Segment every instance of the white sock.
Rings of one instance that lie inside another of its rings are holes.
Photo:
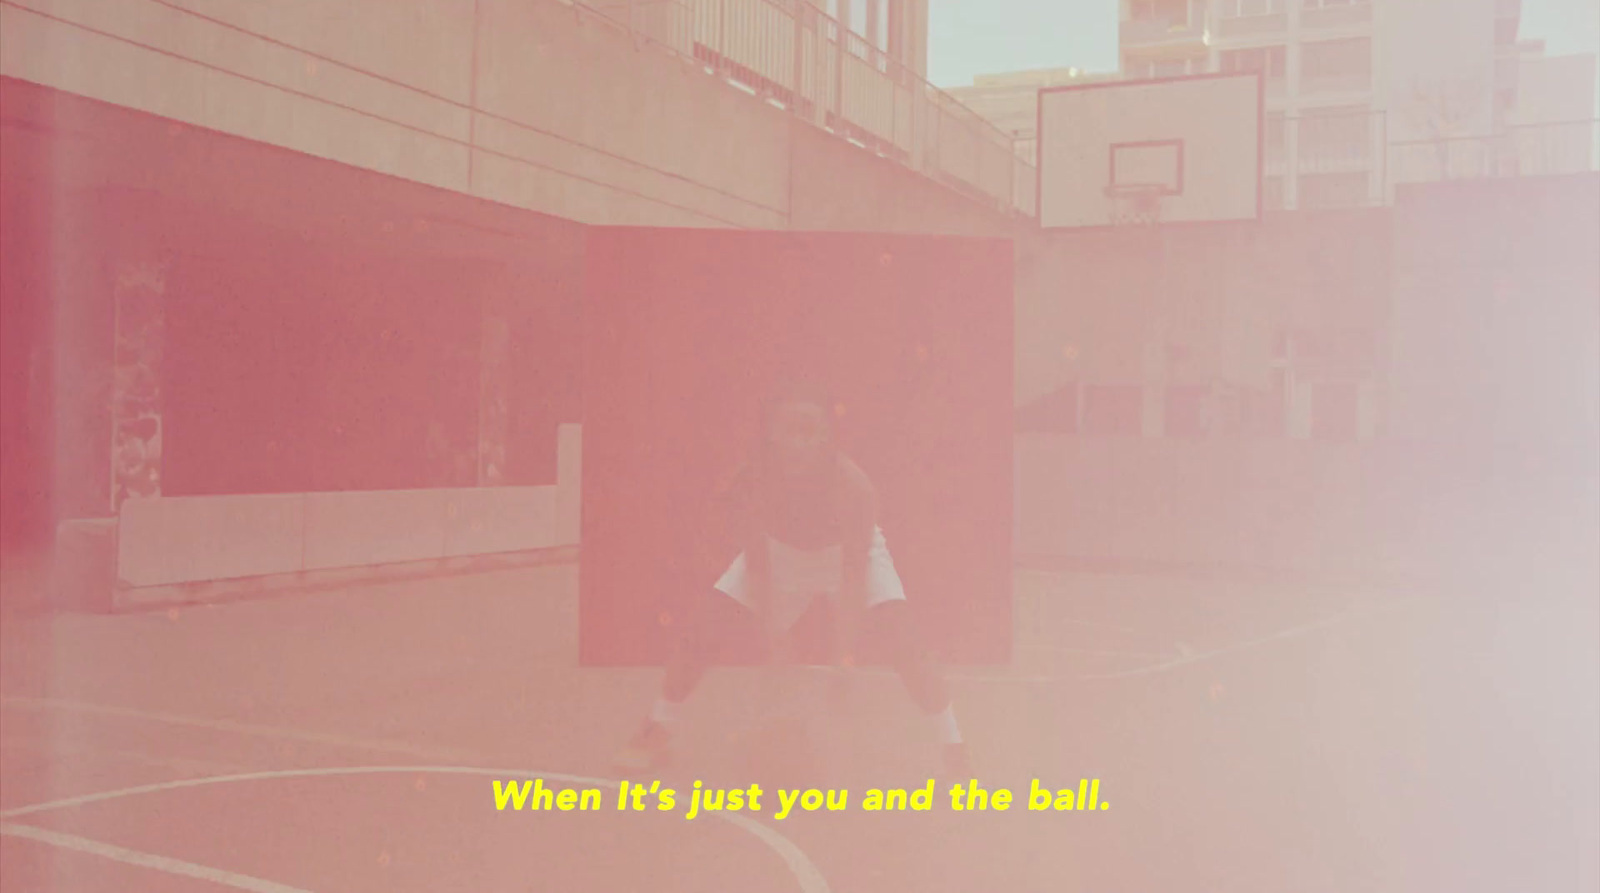
[[[649,719],[670,730],[678,723],[681,704],[669,701],[659,695],[652,706]]]
[[[963,740],[951,703],[942,711],[934,716],[938,739],[940,744],[960,744]]]

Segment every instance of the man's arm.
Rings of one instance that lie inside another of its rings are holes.
[[[770,548],[760,505],[761,494],[754,468],[746,463],[721,489],[724,507],[723,518],[731,540],[739,544],[744,558],[746,592],[764,633],[770,629],[771,593],[772,584]]]
[[[839,646],[841,662],[848,664],[854,662],[858,635],[868,596],[870,551],[877,531],[877,496],[870,481],[862,469],[849,460],[841,457],[841,473],[843,477],[842,524],[843,530],[841,603],[839,607]]]

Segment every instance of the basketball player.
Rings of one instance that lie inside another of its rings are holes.
[[[798,621],[821,614],[832,628],[828,643],[838,664],[852,665],[863,637],[884,649],[917,707],[935,722],[946,770],[965,779],[970,773],[969,759],[944,680],[924,655],[910,622],[905,593],[877,522],[876,493],[862,469],[834,448],[829,420],[832,401],[814,384],[792,384],[780,389],[764,408],[764,436],[755,459],[744,467],[721,496],[745,548],[710,591],[701,594],[667,667],[662,689],[647,720],[619,757],[619,769],[641,773],[661,767],[670,759],[670,737],[680,709],[718,653],[741,637],[758,637],[771,661],[783,661]]]

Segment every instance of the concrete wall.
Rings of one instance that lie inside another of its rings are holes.
[[[1389,425],[1391,436],[1409,441],[1448,444],[1451,451],[1507,451],[1560,464],[1572,473],[1592,474],[1600,447],[1600,247],[1600,175],[1586,175],[1445,183],[1403,190],[1397,209]]]
[[[1283,329],[1373,329],[1385,323],[1391,215],[1380,209],[1272,214],[1259,223],[1171,227],[1161,230],[1094,230],[1046,233],[1022,243],[1018,272],[1018,403],[1022,405],[1070,382],[1137,384],[1151,376],[1175,383],[1204,383],[1216,378],[1246,387],[1266,387],[1276,332]],[[1151,368],[1150,352],[1165,340],[1183,347],[1180,361]]]
[[[555,486],[341,492],[134,499],[123,502],[118,521],[117,575],[119,588],[134,589],[421,561],[533,551],[577,544],[578,536],[577,496],[579,489],[581,443],[578,425],[563,426],[559,448],[562,475]]]
[[[6,77],[8,154],[8,213],[14,185],[53,208],[96,219],[108,195],[126,212],[115,243],[78,234],[85,251],[112,250],[118,257],[79,268],[110,276],[129,264],[163,264],[205,242],[224,264],[231,247],[262,255],[254,226],[306,241],[385,251],[422,238],[431,254],[505,266],[492,290],[513,318],[518,307],[550,325],[559,320],[533,306],[570,284],[566,264],[582,246],[506,205],[589,223],[1003,234],[1017,224],[984,204],[801,122],[567,5],[550,0],[348,5],[131,2],[117,5],[29,0],[0,6],[0,70]],[[152,498],[130,509],[116,559],[128,587],[184,585],[199,580],[296,573],[352,561],[432,560],[454,548],[440,533],[449,499],[488,500],[484,538],[520,549],[551,545],[543,531],[552,500],[575,514],[576,497],[558,499],[537,488],[507,488],[504,494],[437,491]],[[110,436],[100,427],[70,439],[101,469]],[[93,500],[57,518],[101,517],[113,510],[102,480]],[[350,543],[316,526],[323,517],[343,518],[367,530]],[[125,234],[152,229],[140,214],[166,221],[158,238],[129,240]],[[526,381],[511,390],[513,423],[523,416]],[[388,174],[392,179],[350,177],[331,168]],[[53,284],[51,299],[82,303]],[[104,283],[74,291],[109,297]]]
[[[588,223],[779,227],[786,216],[788,116],[712,79],[699,68],[654,50],[636,48],[622,31],[556,0],[365,0],[327,4],[312,0],[262,4],[241,0],[126,0],[19,0],[0,5],[0,74],[339,162]]]
[[[246,0],[123,0],[15,0],[0,6],[0,74],[205,128],[584,223],[667,226],[944,231],[971,225],[941,221],[973,215],[941,185],[870,156],[707,73],[704,66],[655,46],[579,5],[557,0],[359,0],[330,4],[301,0],[264,5]],[[926,5],[908,2],[907,30],[925,30]],[[841,213],[819,210],[819,203],[845,197],[856,206]],[[961,207],[924,225],[918,217],[932,206]],[[792,214],[790,200],[810,203]],[[926,51],[911,45],[912,59]]]
[[[1404,190],[1393,214],[1393,236],[1352,280],[1373,293],[1317,292],[1312,286],[1330,267],[1287,255],[1255,277],[1264,294],[1288,287],[1302,291],[1301,299],[1264,306],[1282,319],[1382,320],[1389,335],[1386,430],[1378,442],[1357,446],[1275,440],[1184,442],[1156,439],[1026,435],[1018,437],[1018,553],[1150,565],[1238,565],[1320,573],[1400,573],[1435,577],[1504,569],[1524,588],[1507,596],[1536,595],[1538,574],[1555,562],[1592,568],[1600,561],[1600,408],[1600,176],[1432,184]],[[1321,263],[1365,256],[1361,243],[1384,229],[1369,216],[1331,222],[1312,243],[1326,242],[1336,252]],[[1076,281],[1112,290],[1116,280],[1085,261]],[[1129,364],[1097,359],[1101,372],[1123,374]]]
[[[900,164],[875,155],[797,120],[790,123],[792,194],[790,201],[790,229],[812,231],[847,231],[1012,237],[1032,228],[1031,223],[998,213],[991,205],[935,183]]]

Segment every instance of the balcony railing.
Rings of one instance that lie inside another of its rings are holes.
[[[1263,141],[1263,188],[1267,207],[1274,210],[1341,207],[1358,207],[1380,204],[1384,201],[1387,171],[1386,114],[1365,110],[1357,112],[1310,114],[1301,117],[1269,117]]]
[[[1394,183],[1432,182],[1441,180],[1567,174],[1600,170],[1600,120],[1514,126],[1492,135],[1394,143],[1389,149]]]
[[[1600,171],[1600,121],[1514,126],[1494,135],[1387,143],[1386,117],[1381,111],[1269,119],[1264,141],[1263,186],[1266,207],[1275,210],[1371,206],[1392,202],[1394,185],[1457,179],[1550,175]]]
[[[1243,15],[1224,15],[1218,18],[1214,36],[1220,40],[1249,37],[1257,38],[1270,35],[1282,34],[1287,31],[1287,14],[1281,11],[1270,13]]]
[[[1300,91],[1305,95],[1334,94],[1370,94],[1373,88],[1373,77],[1370,69],[1333,74],[1303,74],[1300,83]]]
[[[1169,45],[1205,45],[1209,39],[1209,27],[1204,15],[1186,19],[1163,16],[1125,20],[1121,22],[1119,41],[1124,48]]]
[[[689,59],[733,85],[857,145],[898,162],[1009,213],[1033,213],[1035,168],[1017,158],[1011,137],[883,51],[804,0],[593,0],[578,4],[643,41]]]
[[[1300,20],[1301,28],[1309,30],[1347,28],[1370,25],[1373,19],[1373,11],[1370,2],[1322,7],[1308,6],[1302,10]]]

